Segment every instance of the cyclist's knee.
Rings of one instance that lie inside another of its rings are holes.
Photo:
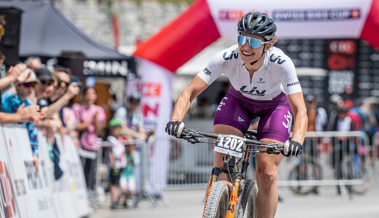
[[[256,177],[257,177],[258,183],[260,187],[258,188],[263,189],[269,189],[275,182],[277,178],[277,174],[274,170],[266,169],[259,169],[258,167]]]

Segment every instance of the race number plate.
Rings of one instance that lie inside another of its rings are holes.
[[[238,137],[229,135],[219,135],[218,139],[217,137],[216,147],[215,145],[214,151],[233,156],[240,158],[242,157],[242,153],[245,146],[245,139],[242,139]]]

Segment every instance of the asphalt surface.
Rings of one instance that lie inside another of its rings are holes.
[[[346,194],[344,197],[337,194],[337,188],[329,186],[320,187],[318,195],[312,194],[305,196],[298,196],[292,193],[288,187],[279,187],[280,197],[284,200],[278,204],[276,218],[353,218],[379,218],[379,185],[376,181],[371,180],[372,185],[369,191],[363,195],[354,195],[350,197]],[[114,210],[108,209],[105,204],[99,209],[93,211],[90,218],[135,218],[158,218],[162,217],[169,218],[197,218],[201,217],[204,203],[204,190],[200,189],[189,189],[185,190],[171,190],[167,191],[165,196],[166,204],[162,199],[158,201],[158,207],[152,208],[151,203],[147,200],[143,200],[139,203],[137,208],[125,209],[121,207]]]

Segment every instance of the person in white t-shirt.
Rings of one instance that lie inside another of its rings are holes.
[[[249,127],[250,121],[256,117],[260,117],[258,128],[258,139],[263,142],[285,144],[283,156],[299,156],[302,152],[302,144],[304,140],[307,128],[307,114],[301,87],[296,72],[295,67],[291,59],[278,48],[273,46],[277,40],[276,34],[276,24],[268,15],[258,12],[248,12],[240,18],[237,25],[238,33],[238,44],[221,51],[212,58],[209,63],[192,81],[183,91],[176,101],[170,122],[168,122],[165,130],[169,135],[180,137],[185,126],[183,120],[191,102],[222,74],[227,76],[231,84],[230,89],[217,108],[214,118],[213,132],[220,134],[234,134],[242,137]],[[278,169],[282,156],[262,154],[257,157],[257,170],[256,175],[259,192],[257,198],[257,217],[263,218],[275,216],[278,199],[278,191],[276,182]],[[223,162],[221,153],[216,153],[214,167],[223,167]],[[292,139],[289,139],[293,120],[294,122]],[[225,176],[220,175],[218,179],[225,179]]]

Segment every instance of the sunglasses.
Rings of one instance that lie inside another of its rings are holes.
[[[4,27],[0,27],[0,34],[2,37],[5,33],[5,31]]]
[[[265,42],[263,42],[260,40],[256,38],[254,38],[247,36],[243,35],[239,35],[238,38],[238,44],[242,46],[247,42],[245,41],[249,41],[249,45],[253,48],[259,48],[262,44],[266,44],[270,42],[269,41]]]
[[[27,83],[23,83],[22,85],[27,88],[31,88],[30,87],[34,88],[36,86],[36,82],[29,82]]]
[[[54,85],[54,81],[50,80],[45,80],[47,81],[43,80],[41,82],[42,85],[45,85],[49,86]]]
[[[70,83],[63,81],[61,81],[61,84],[65,84],[65,87],[67,87],[71,84]]]

